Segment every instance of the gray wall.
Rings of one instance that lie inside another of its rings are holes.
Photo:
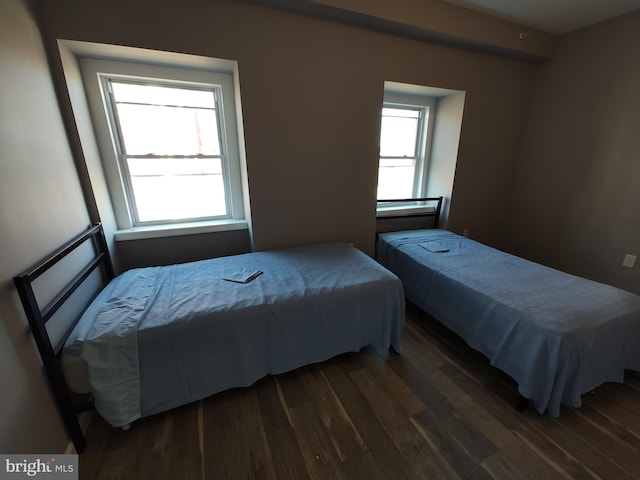
[[[441,0],[397,0],[393,1],[367,0],[252,0],[258,3],[262,2],[286,5],[295,4],[302,11],[312,10],[338,20],[355,22],[361,25],[370,26],[408,35],[414,35],[434,41],[443,41],[486,48],[537,61],[553,57],[556,36],[541,31]],[[525,39],[520,36],[521,32],[527,33]]]
[[[135,46],[238,60],[243,108],[254,247],[261,250],[320,241],[349,241],[369,254],[374,251],[379,112],[386,80],[467,91],[455,191],[467,192],[464,201],[451,201],[450,222],[474,232],[476,237],[489,242],[498,242],[506,210],[504,201],[535,66],[499,57],[417,41],[237,1],[117,1],[107,2],[40,2],[47,45],[58,38]],[[163,264],[170,261],[158,242],[148,242],[146,247],[161,256]],[[117,247],[123,258],[136,254],[132,249],[123,243]],[[225,243],[225,235],[218,235],[217,244]],[[479,218],[477,210],[490,213]]]
[[[89,218],[58,107],[39,32],[23,0],[3,0],[0,11],[0,157],[0,383],[2,390],[0,397],[0,453],[38,453],[63,451],[67,442],[65,434],[50,396],[12,281],[12,277],[31,266],[41,258],[87,227]]]
[[[142,267],[152,265],[163,265],[193,261],[222,256],[233,255],[250,251],[252,247],[249,243],[247,230],[239,230],[222,233],[198,234],[123,241],[116,242],[116,248],[119,254],[120,263],[128,268]]]
[[[511,210],[505,231],[509,248],[515,252],[546,264],[623,288],[640,294],[640,264],[631,269],[621,266],[625,253],[640,254],[640,11],[583,30],[562,38],[554,59],[538,68],[535,86],[511,195]]]

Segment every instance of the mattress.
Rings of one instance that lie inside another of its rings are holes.
[[[65,344],[64,353],[84,360],[97,411],[113,426],[124,426],[139,418],[197,400],[229,388],[247,386],[268,374],[277,374],[373,344],[401,350],[401,334],[404,323],[404,296],[402,284],[397,277],[360,251],[344,244],[331,243],[227,257],[171,266],[134,269],[116,277],[89,307]]]
[[[91,387],[89,382],[87,365],[83,359],[78,355],[68,353],[63,350],[61,354],[61,365],[65,381],[69,389],[76,394],[86,394],[91,393]]]
[[[377,246],[377,259],[402,280],[407,298],[462,337],[470,346],[486,355],[492,363],[515,379],[520,393],[531,401],[539,412],[559,416],[561,402],[573,407],[580,407],[582,394],[607,381],[623,382],[625,369],[640,371],[640,297],[629,292],[552,269],[500,251],[445,230],[433,229],[380,234]]]

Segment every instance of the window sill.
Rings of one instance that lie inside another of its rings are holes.
[[[436,213],[436,208],[431,206],[416,206],[407,205],[403,206],[383,207],[378,208],[376,214],[377,218],[381,218],[399,216],[409,216],[411,215],[422,216]]]
[[[231,220],[227,219],[207,222],[169,224],[140,227],[136,227],[129,229],[119,230],[114,233],[114,241],[125,241],[186,235],[248,229],[248,224],[246,220]]]

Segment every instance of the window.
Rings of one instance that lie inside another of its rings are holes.
[[[81,63],[86,88],[119,229],[200,222],[233,221],[244,217],[241,173],[234,99],[234,82],[230,74],[136,63],[83,59]]]
[[[407,199],[425,196],[426,175],[428,168],[428,157],[433,119],[434,102],[428,101],[407,103],[385,102],[382,109],[380,125],[380,153],[377,197],[379,201],[395,199]]]
[[[380,139],[378,187],[376,217],[413,215],[432,210],[432,206],[427,202],[414,201],[416,198],[443,197],[440,225],[446,228],[455,175],[465,99],[464,91],[389,81],[385,81],[383,102],[380,119]],[[390,202],[385,200],[409,200],[404,202]]]
[[[116,132],[116,148],[128,195],[128,203],[134,225],[181,220],[228,218],[225,190],[226,162],[219,129],[220,120],[218,102],[219,86],[199,87],[182,84],[165,84],[153,79],[120,79],[108,76],[101,76],[109,101],[109,115],[112,132]]]

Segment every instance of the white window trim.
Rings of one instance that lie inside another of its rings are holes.
[[[403,205],[399,206],[378,206],[376,214],[378,218],[388,217],[392,217],[400,215],[417,215],[425,213],[432,213],[436,211],[436,207],[431,206],[419,205]]]
[[[416,172],[414,178],[413,197],[426,197],[426,192],[434,125],[437,112],[437,98],[431,96],[410,94],[388,91],[384,92],[383,107],[415,108],[428,109],[429,113],[426,122],[419,134],[416,164]],[[422,213],[426,211],[431,211],[431,208],[409,202],[401,203],[385,204],[384,200],[378,200],[377,208],[378,216],[389,216],[410,213]]]
[[[122,229],[115,232],[114,237],[115,241],[139,240],[144,239],[192,234],[196,234],[237,230],[244,230],[248,229],[248,222],[244,220],[223,219],[225,220],[218,220],[194,222],[177,223],[136,227],[128,229]]]
[[[97,141],[103,161],[103,166],[119,230],[116,234],[116,239],[145,238],[190,233],[247,228],[247,223],[244,219],[243,189],[238,128],[233,74],[225,72],[216,72],[181,66],[158,65],[109,59],[81,58],[80,65]],[[99,74],[128,77],[145,77],[203,84],[220,85],[222,90],[222,102],[224,110],[224,124],[219,126],[226,136],[228,164],[229,219],[217,220],[169,222],[151,226],[135,226],[130,214],[125,191],[125,185],[117,155],[117,150],[106,113],[104,93],[100,83]]]

